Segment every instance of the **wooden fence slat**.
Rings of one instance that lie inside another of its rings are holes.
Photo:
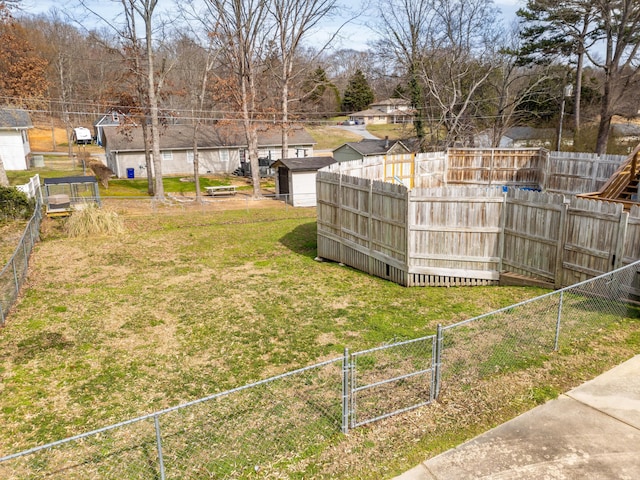
[[[640,206],[632,207],[629,214],[623,214],[623,205],[574,197],[568,203],[562,194],[572,191],[571,183],[589,186],[605,180],[604,175],[615,168],[621,157],[604,156],[599,159],[587,154],[570,154],[533,149],[506,151],[491,149],[452,149],[447,152],[383,157],[332,165],[318,172],[318,255],[348,264],[367,272],[407,285],[485,285],[495,283],[503,269],[553,282],[557,287],[582,280],[611,269],[613,265],[625,265],[640,257]],[[530,189],[509,189],[504,193],[501,185],[524,185]],[[533,190],[545,184],[556,189],[546,193]],[[393,183],[382,181],[390,176],[395,177]],[[404,184],[414,185],[410,191]]]

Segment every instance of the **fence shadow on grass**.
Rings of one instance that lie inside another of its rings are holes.
[[[280,243],[296,254],[302,255],[311,258],[315,258],[317,254],[317,223],[315,219],[313,219],[309,222],[298,226],[288,233],[279,239]]]

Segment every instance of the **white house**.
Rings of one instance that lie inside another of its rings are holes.
[[[5,170],[26,170],[28,169],[31,152],[28,135],[28,129],[34,128],[29,114],[25,110],[17,109],[0,108],[0,158],[2,159]]]
[[[400,98],[391,98],[386,100],[381,101],[371,104],[367,110],[354,113],[349,116],[349,120],[353,121],[359,124],[369,125],[370,124],[385,124],[412,123],[415,111],[411,106],[411,102]]]
[[[332,157],[305,157],[303,158],[294,158],[280,159],[273,163],[272,169],[276,171],[276,192],[279,197],[295,207],[309,207],[316,206],[316,175],[318,170],[336,162]]]
[[[231,125],[208,125],[199,127],[197,139],[199,163],[199,174],[230,174],[247,162],[247,144],[244,130]],[[145,149],[141,127],[124,127],[104,126],[103,136],[107,166],[120,178],[134,178],[146,175]],[[168,125],[161,128],[160,137],[163,175],[194,175],[193,129],[192,125]],[[281,130],[277,128],[258,131],[259,157],[275,160],[281,158]],[[290,129],[288,156],[293,157],[312,156],[315,141],[302,127]]]

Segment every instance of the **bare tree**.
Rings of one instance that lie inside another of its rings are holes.
[[[280,112],[282,132],[282,158],[286,158],[288,154],[289,114],[290,91],[291,83],[295,77],[303,73],[303,69],[293,70],[296,63],[296,56],[302,42],[323,19],[331,15],[336,9],[337,0],[270,0],[270,11],[275,23],[276,35],[276,45],[280,66],[280,74],[276,75],[280,86]],[[323,52],[324,47],[318,51]]]
[[[428,41],[430,33],[434,28],[433,22],[435,21],[433,0],[392,0],[390,1],[380,1],[377,6],[380,21],[378,26],[381,34],[381,39],[377,45],[378,50],[395,61],[405,73],[409,87],[408,95],[416,112],[414,123],[416,134],[419,139],[424,138],[424,112],[423,108],[424,100],[423,84],[420,78],[420,65],[429,48]]]
[[[151,156],[153,168],[147,168],[147,174],[153,176],[154,194],[155,198],[165,200],[162,170],[162,159],[160,151],[160,118],[159,95],[166,70],[164,62],[159,73],[156,69],[156,53],[154,49],[154,30],[158,0],[119,0],[123,20],[117,18],[111,21],[102,16],[89,6],[87,0],[79,0],[84,9],[103,21],[108,26],[115,31],[125,44],[125,58],[129,58],[128,54],[133,54],[133,61],[134,73],[144,78],[146,86],[144,94],[149,119],[148,132],[151,138]],[[138,36],[137,23],[138,18],[142,20],[144,33],[142,41]],[[142,87],[142,83],[137,83],[138,88]]]
[[[260,118],[257,97],[257,81],[260,73],[259,66],[263,58],[264,50],[268,45],[271,27],[268,23],[268,12],[266,0],[205,0],[209,10],[209,31],[228,68],[233,69],[236,87],[235,94],[248,146],[247,152],[249,159],[254,197],[260,197],[260,175],[258,157],[258,122]]]
[[[632,86],[638,75],[638,53],[640,46],[640,3],[635,0],[595,0],[594,4],[597,8],[602,25],[605,41],[605,54],[604,59],[600,59],[594,54],[587,52],[590,60],[604,71],[603,90],[600,108],[600,119],[596,147],[596,154],[606,154],[610,133],[611,121],[624,98],[625,91]]]

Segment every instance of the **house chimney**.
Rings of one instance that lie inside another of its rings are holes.
[[[383,148],[388,149],[389,147],[389,137],[387,136],[385,136],[385,147]]]

